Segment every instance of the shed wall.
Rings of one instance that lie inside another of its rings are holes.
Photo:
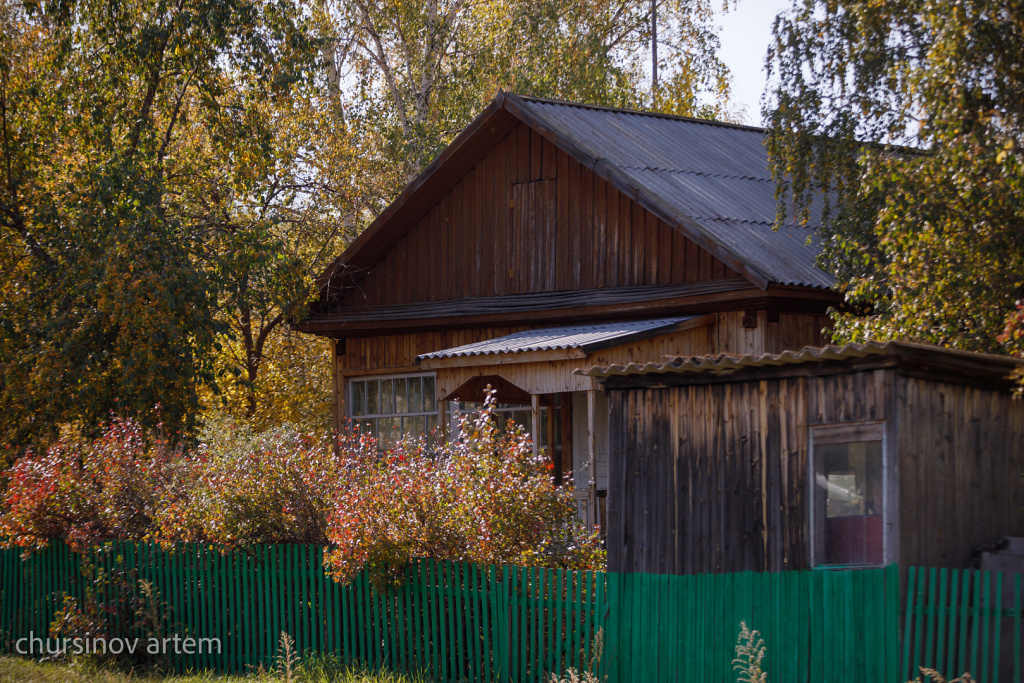
[[[651,388],[610,389],[609,570],[622,572],[689,573],[802,569],[808,567],[808,432],[810,426],[885,420],[890,475],[898,483],[888,491],[889,520],[896,530],[891,555],[902,566],[969,567],[973,550],[1011,535],[1024,535],[1024,401],[1014,401],[1006,389],[987,389],[902,374],[895,367],[855,372]]]
[[[906,376],[899,377],[900,518],[901,540],[900,563],[907,566],[969,567],[972,550],[1008,536],[1024,536],[1024,401],[1011,399],[1008,393]]]
[[[892,411],[894,369],[885,369],[849,374],[794,377],[649,388],[609,389],[610,402],[609,571],[681,574],[803,569],[808,567],[807,435],[809,426],[886,419]]]

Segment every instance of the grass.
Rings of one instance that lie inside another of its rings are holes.
[[[111,668],[99,667],[87,660],[81,659],[63,663],[42,663],[16,657],[0,657],[0,683],[217,683],[275,683],[286,681],[297,683],[429,683],[425,678],[386,672],[369,672],[328,660],[319,660],[298,664],[291,671],[255,672],[248,675],[223,675],[207,672],[178,676],[128,672]]]

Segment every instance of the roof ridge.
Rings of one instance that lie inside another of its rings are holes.
[[[623,114],[660,118],[734,129],[767,134],[766,128],[745,124],[733,123],[665,113],[604,105],[599,105],[526,95],[509,91],[498,91],[527,101],[577,108],[605,111]]]

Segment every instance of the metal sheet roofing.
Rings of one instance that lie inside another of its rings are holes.
[[[590,325],[566,326],[529,330],[489,340],[438,351],[417,356],[417,361],[432,359],[566,349],[580,349],[585,353],[645,337],[674,331],[681,324],[696,318],[698,316],[690,316]]]
[[[834,285],[834,278],[817,267],[815,262],[819,247],[814,231],[821,219],[816,207],[807,226],[792,224],[774,229],[776,204],[764,141],[765,133],[762,129],[683,118],[511,96],[558,135],[563,136],[596,160],[613,165],[637,187],[645,189],[678,214],[689,218],[695,228],[773,283],[825,287]]]
[[[747,368],[794,365],[889,355],[928,357],[948,363],[984,363],[1008,374],[1015,367],[1024,366],[1024,360],[1000,356],[897,341],[880,343],[848,344],[843,346],[805,347],[798,351],[785,351],[779,354],[735,355],[724,354],[674,358],[661,363],[636,363],[603,367],[593,367],[584,372],[579,369],[575,372],[597,378],[631,375],[689,373],[701,373],[724,374]]]

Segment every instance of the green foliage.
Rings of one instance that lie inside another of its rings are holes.
[[[769,145],[773,175],[778,182],[779,220],[789,213],[807,220],[816,195],[824,213],[822,266],[836,274],[848,305],[835,313],[835,339],[840,342],[896,338],[980,351],[1021,353],[1020,345],[998,340],[1016,300],[1024,294],[1024,131],[1022,127],[1024,76],[1024,11],[1019,4],[984,0],[903,0],[881,3],[858,0],[798,0],[791,11],[777,19],[768,64],[779,85],[765,110],[771,121]]]
[[[180,675],[165,675],[135,671],[123,671],[115,666],[97,664],[91,661],[80,659],[70,662],[52,663],[41,663],[19,658],[0,656],[0,681],[18,681],[24,683],[146,683],[237,683],[260,681],[267,683],[276,683],[281,680],[275,672],[255,671],[246,675],[227,675],[210,672],[203,672]],[[360,667],[335,661],[320,659],[310,659],[297,664],[293,679],[298,683],[427,683],[425,678],[386,671],[368,671]]]
[[[662,86],[655,97],[649,89],[647,61],[650,27],[649,2],[506,0],[491,2],[393,0],[384,3],[272,2],[268,0],[142,0],[63,3],[3,0],[0,15],[0,407],[7,418],[0,427],[0,443],[45,445],[65,433],[94,436],[112,413],[137,418],[149,431],[160,425],[171,442],[194,434],[203,413],[220,412],[250,421],[260,430],[292,421],[317,430],[329,424],[330,384],[326,342],[285,334],[286,321],[302,317],[317,274],[490,100],[498,86],[543,96],[712,116],[728,116],[728,72],[715,55],[714,0],[663,0],[659,5]]]
[[[728,102],[728,70],[714,55],[718,45],[712,22],[715,0],[664,0],[658,3],[662,86],[658,99],[652,97],[649,80],[650,4],[647,0],[616,2],[605,0],[499,0],[479,4],[462,0],[391,0],[379,4],[359,0],[325,7],[324,12],[336,25],[338,38],[327,51],[329,88],[336,92],[349,124],[358,132],[369,158],[398,167],[380,169],[393,184],[392,194],[405,185],[404,180],[422,169],[485,106],[499,87],[526,94],[587,102],[711,116],[726,115]]]
[[[81,570],[84,581],[84,599],[80,601],[66,594],[49,627],[48,637],[59,643],[63,640],[85,642],[99,638],[132,640],[136,638],[148,642],[150,638],[160,639],[177,630],[172,618],[172,610],[151,582],[138,577],[137,571],[123,568],[123,557],[118,556],[114,569],[106,570],[94,563],[88,555],[83,561]],[[171,662],[166,654],[151,655],[145,647],[127,648],[117,655],[104,648],[101,652],[77,653],[72,643],[64,641],[67,650],[56,656],[65,659],[74,657],[87,660],[97,665],[112,664],[124,669],[157,671],[166,669]],[[109,552],[109,547],[103,547],[98,552]]]
[[[302,6],[254,0],[208,0],[50,3],[5,1],[0,8],[0,272],[0,408],[6,415],[0,440],[20,445],[51,439],[68,426],[92,435],[112,412],[134,416],[151,429],[162,422],[171,438],[194,429],[198,405],[197,386],[213,381],[217,370],[210,356],[219,335],[229,330],[217,309],[238,303],[239,282],[266,297],[297,297],[296,257],[273,229],[295,190],[283,190],[280,202],[267,190],[286,180],[278,120],[296,108],[294,94],[314,68],[318,45]]]
[[[203,415],[199,438],[207,443],[215,442],[206,436],[212,426],[244,423],[257,433],[292,425],[303,432],[327,434],[332,428],[333,388],[331,377],[330,343],[325,339],[292,331],[281,323],[267,333],[250,383],[248,374],[241,371],[247,364],[244,342],[224,338],[220,352],[215,355],[215,362],[223,371],[215,389],[203,386],[201,393]]]

